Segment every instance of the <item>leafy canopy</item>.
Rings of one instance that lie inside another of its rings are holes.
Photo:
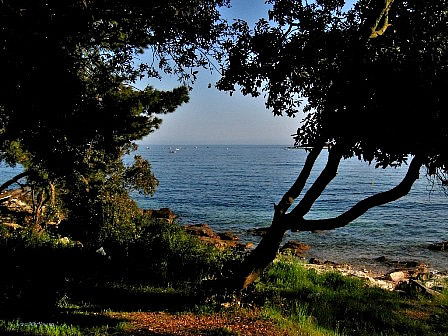
[[[445,173],[448,169],[448,158],[445,148],[448,140],[447,117],[448,98],[445,93],[448,83],[448,38],[446,31],[448,20],[447,0],[433,1],[422,1],[416,0],[402,1],[358,0],[351,10],[342,11],[345,1],[338,0],[316,1],[269,0],[273,6],[269,14],[270,21],[260,20],[252,32],[244,22],[236,22],[233,27],[238,36],[235,40],[226,42],[229,53],[224,75],[218,84],[219,89],[233,91],[238,85],[243,93],[255,96],[264,93],[267,99],[266,105],[277,115],[295,116],[302,107],[306,115],[298,130],[296,139],[299,144],[312,146],[325,141],[343,147],[345,157],[355,156],[368,161],[376,160],[377,164],[385,167],[403,164],[410,154],[424,157],[424,161],[431,174]],[[389,6],[387,13],[384,6]]]
[[[132,167],[124,167],[122,157],[136,149],[135,141],[144,137],[159,127],[162,120],[155,115],[173,112],[178,106],[188,101],[188,88],[184,85],[169,91],[161,91],[149,86],[138,90],[134,84],[145,77],[160,78],[162,73],[173,74],[185,83],[195,79],[198,67],[208,67],[210,57],[215,54],[214,45],[226,26],[220,21],[218,7],[227,4],[227,0],[156,0],[152,1],[86,0],[69,1],[49,0],[5,0],[0,2],[0,71],[2,75],[0,86],[0,159],[12,164],[21,163],[30,174],[28,180],[39,184],[40,188],[56,183],[63,196],[65,205],[73,213],[82,214],[81,209],[92,209],[78,219],[85,222],[103,218],[102,207],[95,205],[111,193],[123,196],[130,189],[137,189],[148,195],[154,192],[157,182],[151,173],[149,163],[138,156]]]

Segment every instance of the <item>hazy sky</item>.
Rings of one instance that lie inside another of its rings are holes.
[[[211,75],[206,71],[201,71],[190,95],[190,102],[177,109],[174,113],[162,116],[163,122],[160,129],[151,134],[143,140],[143,144],[292,144],[294,139],[290,136],[296,132],[299,120],[298,118],[274,117],[270,111],[265,108],[263,98],[256,99],[236,93],[231,96],[227,93],[221,92],[214,88],[208,88],[209,83],[215,83],[219,78],[218,74]],[[226,19],[241,18],[252,24],[262,17],[267,17],[267,7],[262,0],[232,0],[232,8],[222,10],[223,15]],[[165,79],[161,81],[153,80],[148,83],[156,88],[169,89],[178,85],[174,78]]]
[[[190,95],[190,102],[182,106],[173,113],[162,117],[163,121],[160,129],[146,137],[142,142],[146,144],[274,144],[293,145],[292,135],[296,132],[302,115],[300,113],[297,118],[276,117],[264,107],[264,97],[254,98],[235,92],[232,97],[227,93],[221,92],[214,88],[208,88],[209,83],[215,83],[219,78],[218,74],[211,74],[205,71],[201,71]],[[267,19],[268,6],[264,5],[264,0],[231,0],[231,9],[222,9],[223,17],[230,21],[235,18],[242,18],[252,26],[258,19],[263,17]],[[170,89],[178,85],[173,78],[160,81],[154,80],[148,83],[156,88],[163,89]]]

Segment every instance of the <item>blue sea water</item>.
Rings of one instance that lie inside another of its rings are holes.
[[[150,145],[140,147],[139,154],[150,160],[154,172],[161,183],[154,197],[134,196],[142,207],[152,208],[169,207],[179,215],[181,224],[207,223],[215,229],[236,232],[243,240],[256,242],[260,239],[247,233],[249,229],[269,226],[273,215],[273,204],[278,202],[295,180],[306,158],[306,152],[301,149],[289,149],[285,146],[174,146]],[[434,252],[427,249],[428,244],[448,240],[448,198],[440,188],[429,181],[422,170],[421,176],[407,196],[395,202],[372,209],[346,227],[321,233],[288,233],[284,240],[296,239],[311,245],[308,255],[338,262],[347,262],[357,265],[373,264],[372,260],[381,256],[404,261],[413,260],[423,262],[438,270],[448,270],[447,252]],[[406,171],[406,167],[382,169],[354,159],[348,159],[341,163],[338,174],[315,204],[306,218],[325,218],[339,214],[363,198],[391,188],[401,181]],[[318,160],[310,178],[311,183],[326,163],[327,152],[323,152]]]
[[[273,215],[273,204],[278,202],[295,180],[306,158],[306,152],[301,149],[289,149],[285,146],[204,146],[187,146],[141,145],[137,153],[149,160],[160,183],[157,191],[153,197],[132,194],[140,206],[146,208],[170,207],[178,216],[181,224],[207,223],[216,230],[236,232],[243,241],[259,242],[259,238],[248,233],[249,229],[269,226]],[[373,259],[382,256],[395,260],[424,262],[437,270],[448,271],[447,252],[435,252],[427,249],[428,244],[448,240],[448,198],[437,184],[432,184],[422,172],[421,176],[407,196],[395,202],[372,209],[346,227],[321,233],[288,233],[284,240],[295,239],[311,245],[309,256],[337,262],[346,262],[356,265],[374,265]],[[338,174],[315,204],[306,218],[325,218],[336,215],[348,209],[358,201],[375,193],[387,190],[399,183],[406,171],[406,167],[379,169],[355,159],[342,161]],[[317,161],[309,182],[314,180],[325,164],[327,153],[323,152]],[[12,169],[0,164],[0,183],[13,176],[18,168]]]

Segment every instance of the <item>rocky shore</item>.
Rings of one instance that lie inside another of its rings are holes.
[[[389,257],[382,256],[373,260],[371,264],[362,267],[309,257],[308,252],[312,247],[300,241],[293,240],[285,243],[279,250],[279,255],[294,260],[300,259],[306,268],[313,269],[318,272],[335,271],[344,275],[364,279],[368,285],[380,287],[384,289],[407,293],[416,291],[425,295],[437,295],[446,287],[448,277],[446,273],[431,270],[424,264],[413,261],[404,261],[394,260]],[[218,232],[214,230],[207,224],[183,225],[182,227],[187,233],[196,237],[203,242],[221,249],[234,249],[247,252],[255,246],[252,242],[241,242],[238,236],[231,232]],[[22,227],[16,223],[17,214],[27,214],[31,211],[26,203],[16,198],[10,198],[5,202],[1,202],[0,207],[4,210],[0,211],[0,224],[18,229]],[[141,211],[155,219],[173,222],[177,217],[168,207],[156,210],[145,209]],[[429,245],[428,249],[446,253],[448,249],[448,242],[441,242]],[[266,228],[248,230],[253,236],[262,236],[267,232]],[[380,264],[389,271],[384,272],[372,266],[374,264]]]
[[[383,256],[375,259],[373,262],[382,264],[390,271],[382,272],[370,265],[366,265],[362,268],[353,266],[348,264],[340,264],[327,260],[320,260],[316,258],[308,258],[307,253],[312,247],[300,241],[293,240],[285,243],[279,250],[279,257],[288,257],[292,260],[301,260],[306,268],[315,270],[319,272],[335,271],[347,276],[359,278],[365,280],[368,285],[382,288],[386,290],[395,291],[406,293],[416,292],[423,295],[434,296],[438,295],[447,285],[448,274],[428,269],[427,265],[413,261],[399,261]],[[221,249],[234,248],[245,250],[249,250],[253,247],[253,243],[241,243],[236,235],[230,232],[215,232],[208,224],[200,224],[198,225],[187,225],[183,226],[184,230],[207,244],[213,245]],[[265,229],[254,230],[254,234],[261,235],[265,233]]]

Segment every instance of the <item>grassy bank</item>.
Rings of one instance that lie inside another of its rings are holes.
[[[267,269],[261,278],[244,293],[228,293],[209,288],[208,280],[231,276],[230,268],[239,257],[227,251],[221,251],[201,243],[181,230],[177,225],[158,222],[149,224],[142,230],[146,234],[124,246],[105,246],[106,255],[57,236],[28,232],[3,234],[0,247],[2,271],[0,305],[0,335],[173,335],[175,329],[182,335],[391,335],[448,335],[448,292],[432,297],[425,297],[415,293],[398,293],[370,287],[364,281],[332,272],[319,273],[304,267],[299,260],[292,257],[281,257]]]

